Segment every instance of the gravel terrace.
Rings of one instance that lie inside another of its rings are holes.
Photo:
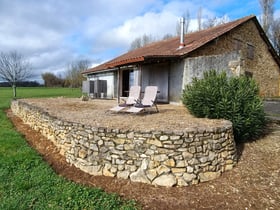
[[[51,115],[68,121],[80,123],[97,127],[138,131],[139,130],[144,131],[149,130],[172,131],[184,130],[185,128],[196,127],[205,127],[217,125],[217,126],[222,125],[223,120],[198,119],[192,116],[183,105],[162,104],[158,105],[159,113],[151,112],[151,114],[147,113],[136,114],[126,113],[116,113],[107,110],[117,105],[117,100],[95,100],[83,101],[78,98],[59,98],[37,99],[20,99],[33,105],[41,108],[46,111]],[[150,111],[156,111],[154,109]]]

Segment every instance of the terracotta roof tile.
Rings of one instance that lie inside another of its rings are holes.
[[[199,48],[209,42],[226,33],[230,31],[236,27],[256,17],[252,15],[240,19],[211,28],[204,30],[199,31],[192,33],[186,34],[184,38],[184,42],[185,46],[179,50],[180,36],[152,43],[140,48],[130,51],[111,60],[107,62],[93,68],[87,70],[83,73],[88,73],[114,68],[119,66],[131,64],[144,61],[148,59],[155,58],[162,58],[169,57],[167,58],[178,57],[183,56]]]

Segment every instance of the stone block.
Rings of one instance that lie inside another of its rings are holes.
[[[149,184],[151,183],[149,179],[147,177],[144,171],[140,169],[139,169],[135,172],[130,174],[130,180],[133,182],[140,182]]]
[[[116,167],[112,166],[110,170],[114,175],[117,171],[118,171]]]
[[[182,137],[178,136],[170,136],[170,140],[174,141],[177,140],[178,140]]]
[[[129,139],[133,139],[134,137],[134,132],[129,132],[127,135],[128,140]]]
[[[128,179],[130,172],[128,171],[118,171],[117,173],[117,177],[120,178],[124,179]]]
[[[182,145],[183,144],[183,140],[181,139],[176,140],[178,139],[176,139],[173,143],[176,145]]]
[[[118,171],[123,171],[125,169],[125,165],[118,165]]]
[[[227,151],[225,151],[221,153],[221,157],[224,158],[225,158],[229,155]]]
[[[80,149],[78,153],[78,157],[83,159],[87,157],[87,151],[83,149]]]
[[[199,161],[202,163],[206,163],[208,161],[208,157],[202,157],[198,159],[200,160]]]
[[[149,168],[152,169],[157,167],[161,164],[160,163],[159,161],[150,161],[149,164]]]
[[[125,139],[127,137],[126,134],[117,134],[117,137],[121,139]]]
[[[188,173],[184,173],[183,175],[183,179],[187,182],[190,182],[196,178],[196,175]]]
[[[151,149],[147,149],[146,153],[144,153],[148,156],[151,156],[155,154],[155,151]]]
[[[97,145],[95,144],[91,144],[90,143],[89,148],[94,151],[98,151],[99,149]]]
[[[116,163],[117,165],[121,165],[125,164],[126,161],[121,159],[116,159]]]
[[[177,173],[182,173],[186,172],[186,168],[173,168],[171,169],[172,173],[176,174]]]
[[[121,144],[121,145],[125,143],[126,140],[121,138],[116,138],[112,140],[117,144]],[[120,135],[121,135],[121,134],[120,133]]]
[[[185,167],[186,166],[186,162],[183,160],[180,160],[176,161],[176,167],[177,167],[181,168],[179,167]]]
[[[159,147],[162,147],[162,142],[156,139],[148,139],[147,142],[149,144],[155,145]]]
[[[163,164],[169,167],[174,167],[175,166],[175,162],[174,159],[170,158],[172,159],[169,159],[163,162]]]
[[[137,169],[138,168],[134,165],[125,165],[125,170],[129,170],[131,172],[135,172]]]
[[[178,177],[177,180],[177,185],[180,186],[188,186],[189,184],[185,181],[183,177]]]
[[[189,166],[187,166],[187,173],[193,173],[194,169],[193,167]]]
[[[149,180],[153,181],[156,176],[157,178],[158,173],[157,175],[157,170],[155,169],[149,169],[151,170],[147,170],[146,173],[147,176]]]
[[[165,141],[169,139],[169,136],[165,135],[161,136],[160,137],[160,141]]]
[[[188,152],[192,154],[196,153],[196,147],[192,146],[193,147],[189,147],[188,151],[190,151]]]
[[[193,158],[189,160],[188,163],[188,164],[192,165],[196,165],[199,164],[199,161],[195,158]]]
[[[132,144],[124,144],[124,150],[127,150],[125,151],[129,150],[133,150],[134,149],[134,145]]]
[[[166,144],[164,144],[163,147],[167,149],[175,149],[180,147],[180,145]]]
[[[165,154],[161,154],[159,155],[155,155],[154,157],[154,161],[159,161],[160,162],[164,161],[168,159],[168,156]]]
[[[160,165],[160,166],[156,168],[158,169],[156,169],[158,174],[160,175],[166,173],[170,172],[170,168],[168,168],[168,167],[164,165]]]
[[[175,185],[176,185],[177,181],[174,175],[170,174],[164,174],[160,176],[154,179],[155,180],[151,183],[154,185],[157,185],[162,186],[171,187]]]
[[[109,164],[105,164],[105,165],[102,172],[104,176],[114,177],[116,175],[110,171],[110,170],[112,166]]]

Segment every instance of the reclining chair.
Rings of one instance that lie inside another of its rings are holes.
[[[116,106],[110,109],[110,111],[119,112],[128,107],[131,106],[135,105],[138,100],[139,100],[141,88],[140,86],[131,86],[130,90],[129,91],[129,95],[126,99],[124,103],[118,104],[118,106]]]
[[[138,113],[144,111],[150,110],[151,108],[155,107],[157,113],[158,112],[159,112],[156,102],[156,100],[158,88],[157,86],[147,86],[145,89],[144,96],[142,100],[140,101],[138,100],[133,107],[132,107],[125,111],[131,113]]]

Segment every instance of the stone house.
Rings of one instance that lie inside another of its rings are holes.
[[[244,74],[255,79],[259,85],[260,89],[261,95],[268,97],[280,95],[280,60],[271,44],[255,16],[249,16],[211,28],[188,34],[181,33],[181,36],[176,37],[152,43],[143,47],[128,52],[100,65],[82,72],[88,78],[87,83],[92,82],[93,86],[91,90],[98,98],[102,92],[102,97],[115,98],[126,96],[131,85],[140,85],[143,89],[149,85],[155,85],[159,87],[158,101],[167,103],[180,102],[181,94],[186,84],[191,83],[193,77],[202,77],[204,71],[215,69],[218,71],[226,71],[229,76],[239,75]]]

